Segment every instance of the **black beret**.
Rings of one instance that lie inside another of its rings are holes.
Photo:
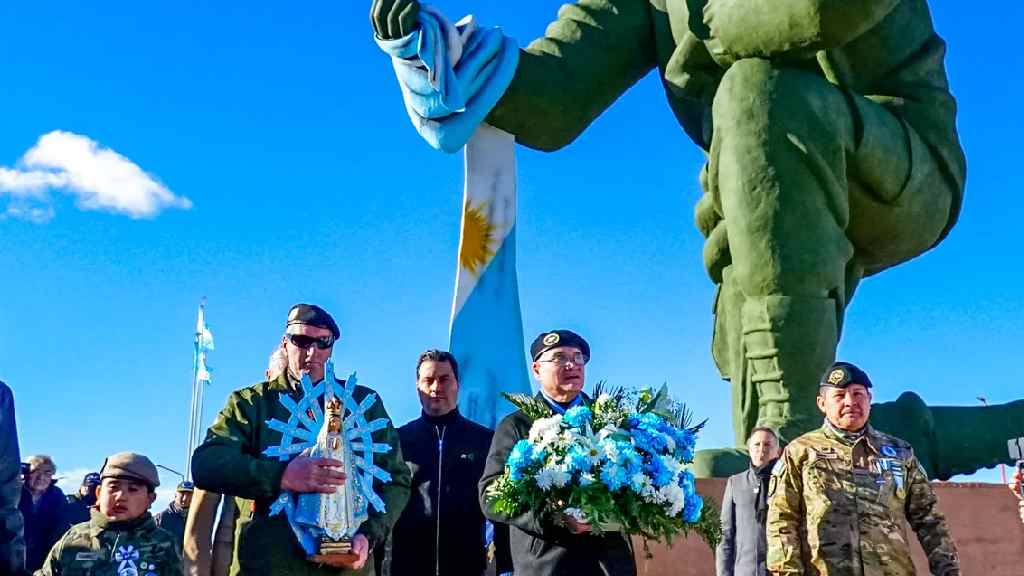
[[[580,350],[587,362],[590,358],[590,346],[580,335],[568,330],[555,330],[539,334],[532,343],[530,348],[532,360],[536,360],[543,353],[553,348],[564,346],[574,347]]]
[[[826,371],[820,385],[822,387],[826,387],[845,388],[852,384],[861,384],[867,388],[871,388],[872,384],[870,379],[866,373],[858,367],[851,363],[845,362],[836,362]]]
[[[335,340],[340,339],[340,329],[330,314],[318,306],[309,304],[300,303],[293,306],[290,310],[288,315],[287,326],[295,324],[304,324],[330,330]]]

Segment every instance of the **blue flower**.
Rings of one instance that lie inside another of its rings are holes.
[[[574,472],[587,472],[592,468],[593,464],[589,450],[582,446],[578,445],[574,445],[566,452],[566,460],[569,471]]]
[[[601,481],[607,486],[609,490],[613,492],[617,490],[627,483],[628,477],[626,470],[619,466],[611,464],[605,466],[601,472]]]
[[[639,453],[636,451],[631,443],[622,441],[615,441],[611,456],[615,464],[624,468],[626,472],[630,475],[640,471],[643,460]]]
[[[566,411],[563,417],[563,423],[572,428],[583,428],[585,424],[591,423],[592,415],[591,410],[585,406],[576,406]]]
[[[684,493],[688,496],[695,493],[695,480],[693,475],[689,470],[685,470],[680,473],[678,481],[678,485],[683,489]]]
[[[644,469],[651,479],[652,483],[656,488],[660,488],[670,483],[673,478],[673,472],[667,468],[659,457],[656,456],[649,459],[645,464]]]
[[[665,450],[668,442],[666,436],[659,432],[643,428],[637,428],[632,431],[632,436],[634,444],[637,448],[651,454],[658,454]]]
[[[703,501],[701,497],[695,493],[688,493],[686,497],[683,513],[683,520],[688,523],[697,523],[700,519],[703,506]]]

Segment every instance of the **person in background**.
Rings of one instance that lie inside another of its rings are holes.
[[[1014,482],[1009,487],[1018,500],[1018,509],[1021,522],[1024,523],[1024,492],[1022,492],[1022,482],[1024,473],[1019,467],[1014,477]]]
[[[175,536],[175,540],[180,550],[183,545],[186,520],[189,508],[192,500],[194,487],[192,482],[184,481],[177,485],[174,498],[166,509],[155,515],[154,520],[157,526],[169,532]]]
[[[252,511],[252,502],[223,495],[196,488],[194,491],[185,526],[183,553],[183,563],[186,576],[229,576],[234,546],[234,531],[240,517],[244,517],[242,521],[248,521]]]
[[[21,575],[25,569],[25,549],[23,519],[18,506],[21,492],[21,462],[18,442],[13,395],[10,389],[4,382],[0,381],[0,574]]]
[[[66,500],[63,493],[53,481],[57,468],[50,456],[44,455],[32,455],[26,461],[28,467],[19,505],[24,521],[26,552],[26,570],[31,572],[40,568],[47,553],[53,545],[69,527],[65,511]]]
[[[416,388],[422,409],[421,416],[398,428],[404,460],[412,472],[411,498],[392,530],[390,551],[386,556],[389,576],[482,576],[487,566],[486,521],[477,499],[477,484],[482,475],[494,432],[462,416],[458,409],[459,383],[459,366],[454,356],[447,351],[428,350],[419,355],[416,368]],[[506,525],[499,524],[494,530],[495,558],[507,560],[508,530]],[[512,565],[497,565],[497,574],[512,572]]]
[[[65,514],[69,525],[74,525],[83,522],[88,522],[90,518],[90,508],[94,506],[97,499],[96,492],[100,482],[100,475],[96,472],[90,472],[85,475],[77,493],[72,495],[68,495],[66,501]]]
[[[781,452],[779,438],[773,429],[766,427],[755,427],[747,442],[750,459],[750,466],[747,471],[731,476],[727,481],[721,510],[722,537],[716,551],[716,576],[766,576],[766,525],[768,486],[771,471]]]

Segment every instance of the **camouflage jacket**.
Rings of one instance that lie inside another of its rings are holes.
[[[927,478],[909,444],[898,438],[868,428],[863,436],[851,442],[827,424],[820,429],[804,434],[787,446],[771,476],[767,525],[767,567],[770,574],[778,576],[914,576],[915,572],[903,519],[914,530],[928,558],[931,573],[937,576],[960,576],[959,562],[956,549]]]
[[[89,522],[79,523],[66,532],[50,551],[41,569],[35,571],[35,576],[116,576],[127,573],[142,576],[180,576],[182,572],[181,558],[172,536],[157,526],[148,512],[138,519],[113,523],[98,511],[93,511]]]
[[[288,421],[290,414],[278,398],[283,392],[297,402],[301,397],[284,374],[276,379],[233,392],[207,433],[205,441],[194,452],[192,466],[196,486],[205,490],[252,500],[253,514],[239,518],[235,528],[235,554],[230,574],[326,576],[352,573],[315,564],[307,560],[283,513],[273,516],[268,515],[269,506],[280,493],[280,482],[288,463],[263,455],[263,450],[280,443],[282,435],[268,426],[269,419]],[[391,483],[374,482],[374,490],[385,503],[386,511],[378,514],[371,506],[368,519],[357,530],[368,538],[371,548],[384,541],[408,501],[410,493],[410,472],[402,457],[398,433],[389,420],[388,427],[373,433],[374,442],[391,444],[390,453],[374,455],[374,463],[391,474]],[[389,417],[379,398],[365,414],[367,421]],[[357,385],[352,398],[358,403],[373,391]],[[374,573],[373,556],[358,574]]]
[[[21,494],[20,477],[20,456],[15,418],[14,400],[10,388],[4,383],[0,381],[0,574],[16,574],[25,570],[26,554],[23,518],[18,506]]]

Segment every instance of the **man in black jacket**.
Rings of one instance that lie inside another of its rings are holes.
[[[95,472],[90,472],[85,475],[77,493],[66,497],[66,505],[65,510],[68,524],[72,526],[79,523],[90,521],[90,509],[96,504],[97,496],[97,489],[101,483],[99,473]]]
[[[26,570],[33,572],[41,568],[45,559],[51,548],[69,528],[65,511],[65,496],[54,481],[56,466],[48,455],[32,455],[26,459],[28,466],[19,506],[24,522],[24,532],[26,548]]]
[[[563,514],[553,518],[531,510],[514,517],[507,517],[493,511],[486,500],[487,488],[504,473],[506,461],[515,443],[528,436],[532,421],[521,411],[516,411],[503,419],[497,428],[488,456],[484,474],[479,484],[480,503],[487,517],[496,522],[507,522],[510,526],[510,541],[516,576],[636,576],[636,567],[629,538],[620,532],[607,532],[597,536],[590,526]],[[590,403],[582,392],[585,378],[585,366],[590,358],[590,346],[580,335],[568,330],[556,330],[539,334],[531,346],[532,372],[541,389],[537,396],[549,405],[553,413],[563,413],[573,406]]]
[[[477,483],[482,475],[493,432],[463,417],[457,407],[459,386],[457,361],[448,351],[429,350],[420,355],[417,365],[417,389],[422,409],[422,416],[398,428],[403,455],[412,472],[411,498],[393,529],[388,564],[390,576],[480,576],[486,569],[485,519],[477,501]],[[507,552],[507,527],[497,526],[495,540],[498,575],[512,570]]]

